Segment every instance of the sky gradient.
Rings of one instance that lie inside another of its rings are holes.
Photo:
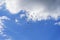
[[[23,0],[0,0],[0,40],[60,40],[60,4],[59,6],[60,2],[59,0],[25,0],[27,1]]]

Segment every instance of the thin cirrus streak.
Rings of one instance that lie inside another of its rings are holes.
[[[25,15],[27,18],[27,20],[31,20],[36,21],[36,20],[40,21],[41,20],[46,20],[51,18],[49,17],[51,17],[57,20],[60,15],[60,10],[59,12],[60,8],[60,4],[59,6],[60,2],[60,0],[5,0],[6,9],[12,14],[17,14],[17,13],[21,11],[19,10],[25,10],[27,13]]]

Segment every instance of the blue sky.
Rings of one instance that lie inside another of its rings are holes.
[[[11,20],[4,20],[4,23],[7,28],[3,31],[8,35],[11,36],[13,40],[60,40],[59,36],[60,38],[60,26],[58,25],[54,25],[55,22],[60,22],[58,21],[60,20],[56,21],[52,19],[50,20],[46,20],[45,22],[45,20],[34,22],[33,21],[27,22],[26,20],[22,19],[20,21],[19,15],[18,17],[18,13],[17,15],[13,15],[9,14],[9,12],[1,10],[3,11],[0,12],[4,12],[0,15],[8,16]],[[19,21],[19,24],[14,21],[15,19],[16,17]],[[6,12],[6,13],[5,14],[5,12]],[[13,17],[12,18],[12,16],[13,16]]]
[[[44,2],[44,1],[42,1],[43,4],[41,5],[39,4],[39,5],[37,5],[38,3],[37,3],[39,1],[35,2],[36,0],[34,1],[34,0],[30,1],[30,2],[26,0],[25,2],[20,0],[17,0],[17,2],[16,2],[16,0],[15,1],[14,0],[13,1],[11,0],[11,2],[7,0],[5,0],[6,1],[6,4],[4,4],[4,1],[3,2],[1,1],[3,3],[2,5],[0,4],[1,9],[0,9],[0,40],[60,40],[60,18],[59,17],[60,17],[60,12],[59,11],[60,9],[58,9],[59,8],[59,5],[57,5],[58,4],[59,0],[58,1],[53,1],[51,0],[50,3],[48,3],[49,1],[46,1]],[[24,2],[24,3],[18,5],[18,3],[17,3],[18,1]],[[28,5],[28,2],[29,2],[29,4],[30,4],[30,2],[34,3],[32,5],[30,5],[30,7],[28,7],[29,5]],[[27,3],[27,5],[25,6],[24,3]],[[24,8],[24,9],[22,9],[20,10],[20,8]],[[22,4],[24,7],[21,6]],[[52,2],[52,5],[50,4]],[[53,6],[53,3],[54,3],[54,6]],[[31,8],[31,6],[32,6],[33,8]],[[13,6],[13,4],[15,5]],[[34,6],[32,6],[34,4]],[[15,8],[14,6],[16,6]],[[38,6],[37,8],[36,6]],[[26,10],[25,8],[27,8]],[[16,3],[16,4],[13,3]],[[12,7],[11,4],[12,4]],[[44,4],[45,3],[45,5]],[[57,3],[55,4],[55,3]],[[35,4],[37,4],[35,5]],[[18,7],[20,7],[18,8]],[[36,9],[35,8],[36,7]],[[46,7],[46,9],[45,8]],[[28,9],[28,8],[30,8]],[[41,8],[43,8],[41,9]],[[17,9],[19,9],[17,10]],[[32,9],[30,10],[30,9]],[[53,10],[51,11],[51,10]],[[11,3],[12,2],[12,3]],[[39,2],[40,3],[40,2]],[[46,2],[47,2],[47,3]],[[48,4],[47,3],[48,3]],[[9,4],[9,5],[8,4]],[[17,4],[17,5],[16,5]],[[50,4],[50,5],[49,5]],[[20,6],[19,5],[20,5]],[[42,6],[43,5],[43,6]],[[51,5],[51,6],[50,6]],[[56,5],[57,5],[57,6]],[[35,7],[34,6],[35,6]],[[41,7],[40,7],[41,6]],[[43,7],[44,6],[44,7]],[[55,6],[55,7],[54,6]],[[13,7],[14,7],[14,8]],[[48,7],[48,8],[47,8]],[[53,8],[54,7],[54,8]],[[16,9],[15,9],[16,8]],[[45,10],[44,9],[45,9]],[[47,10],[48,9],[48,10]],[[45,10],[46,10],[46,11]],[[56,13],[57,12],[57,13]]]

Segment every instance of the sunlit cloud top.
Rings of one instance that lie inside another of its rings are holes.
[[[27,20],[34,20],[32,21],[39,20],[45,20],[50,18],[48,17],[51,17],[55,19],[59,19],[58,18],[60,15],[60,10],[59,12],[60,8],[60,4],[59,6],[60,2],[60,0],[5,0],[4,3],[5,1],[6,9],[12,14],[18,14],[21,10],[25,10],[27,13],[25,15],[27,18]]]

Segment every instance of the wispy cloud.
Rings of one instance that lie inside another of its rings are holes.
[[[0,19],[0,34],[3,34],[3,31],[5,27],[3,23],[5,19],[6,20],[9,20],[9,18],[5,16],[1,16]]]
[[[6,35],[4,31],[6,27],[3,22],[5,21],[3,20],[9,20],[11,19],[6,16],[0,16],[0,35],[5,39],[3,40],[7,40],[11,39],[12,40],[7,34]]]
[[[60,27],[60,22],[56,22],[55,25],[59,25]]]

